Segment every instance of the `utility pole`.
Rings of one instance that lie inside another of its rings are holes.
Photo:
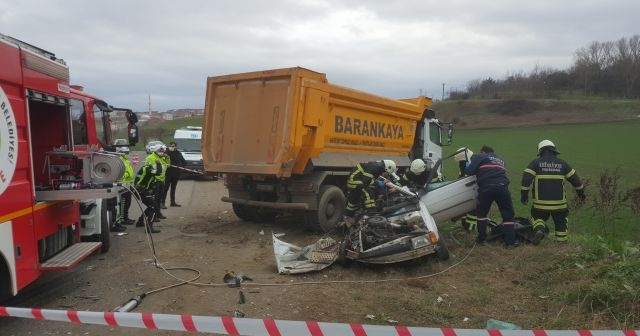
[[[444,99],[445,87],[446,83],[442,83],[442,101],[444,101]]]
[[[148,98],[148,108],[149,114],[150,116],[152,111],[151,108],[151,97],[149,93]]]

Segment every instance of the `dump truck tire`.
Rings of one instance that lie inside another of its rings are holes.
[[[232,205],[233,212],[234,212],[236,216],[245,221],[251,221],[251,215],[250,210],[246,205],[234,203]]]
[[[341,189],[332,185],[326,185],[320,187],[318,200],[317,221],[320,227],[326,232],[333,230],[339,223],[342,219],[344,214],[345,200],[345,195]]]

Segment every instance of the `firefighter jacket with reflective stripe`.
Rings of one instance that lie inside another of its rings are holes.
[[[145,164],[138,172],[137,180],[136,184],[136,188],[147,191],[150,190],[153,185],[157,181],[156,177],[162,173],[163,167],[162,163],[158,163],[151,165]]]
[[[424,187],[427,182],[429,174],[429,170],[425,170],[425,171],[419,174],[414,173],[409,170],[407,170],[402,176],[399,183],[403,186],[409,186]]]
[[[578,191],[584,188],[584,187],[575,170],[570,167],[568,163],[563,160],[556,157],[556,154],[550,151],[544,151],[539,158],[533,160],[524,171],[522,177],[521,190],[523,194],[528,193],[531,189],[533,197],[533,207],[542,210],[558,210],[567,208],[567,199],[564,185],[565,180],[569,181]]]
[[[366,187],[370,185],[385,171],[384,167],[384,163],[381,161],[372,161],[364,163],[359,163],[351,172],[348,179],[347,184],[348,188]]]
[[[509,181],[506,173],[505,162],[496,153],[480,153],[472,156],[469,164],[466,169],[467,175],[476,175],[478,186],[480,189],[493,186],[505,186],[509,184]]]

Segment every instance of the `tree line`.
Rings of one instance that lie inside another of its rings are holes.
[[[589,46],[580,48],[574,53],[574,63],[569,69],[559,70],[548,67],[535,66],[531,73],[518,72],[507,74],[505,79],[496,79],[490,78],[473,80],[468,83],[466,91],[450,92],[449,99],[490,98],[554,98],[578,96],[588,96],[614,98],[640,99],[640,35],[635,35],[629,38],[622,38],[616,41],[598,42],[592,42]]]

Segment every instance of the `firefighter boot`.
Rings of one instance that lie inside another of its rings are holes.
[[[530,242],[534,245],[538,245],[545,236],[546,232],[545,228],[546,228],[544,221],[540,220],[534,220],[533,223],[534,228],[533,231],[533,237]]]

